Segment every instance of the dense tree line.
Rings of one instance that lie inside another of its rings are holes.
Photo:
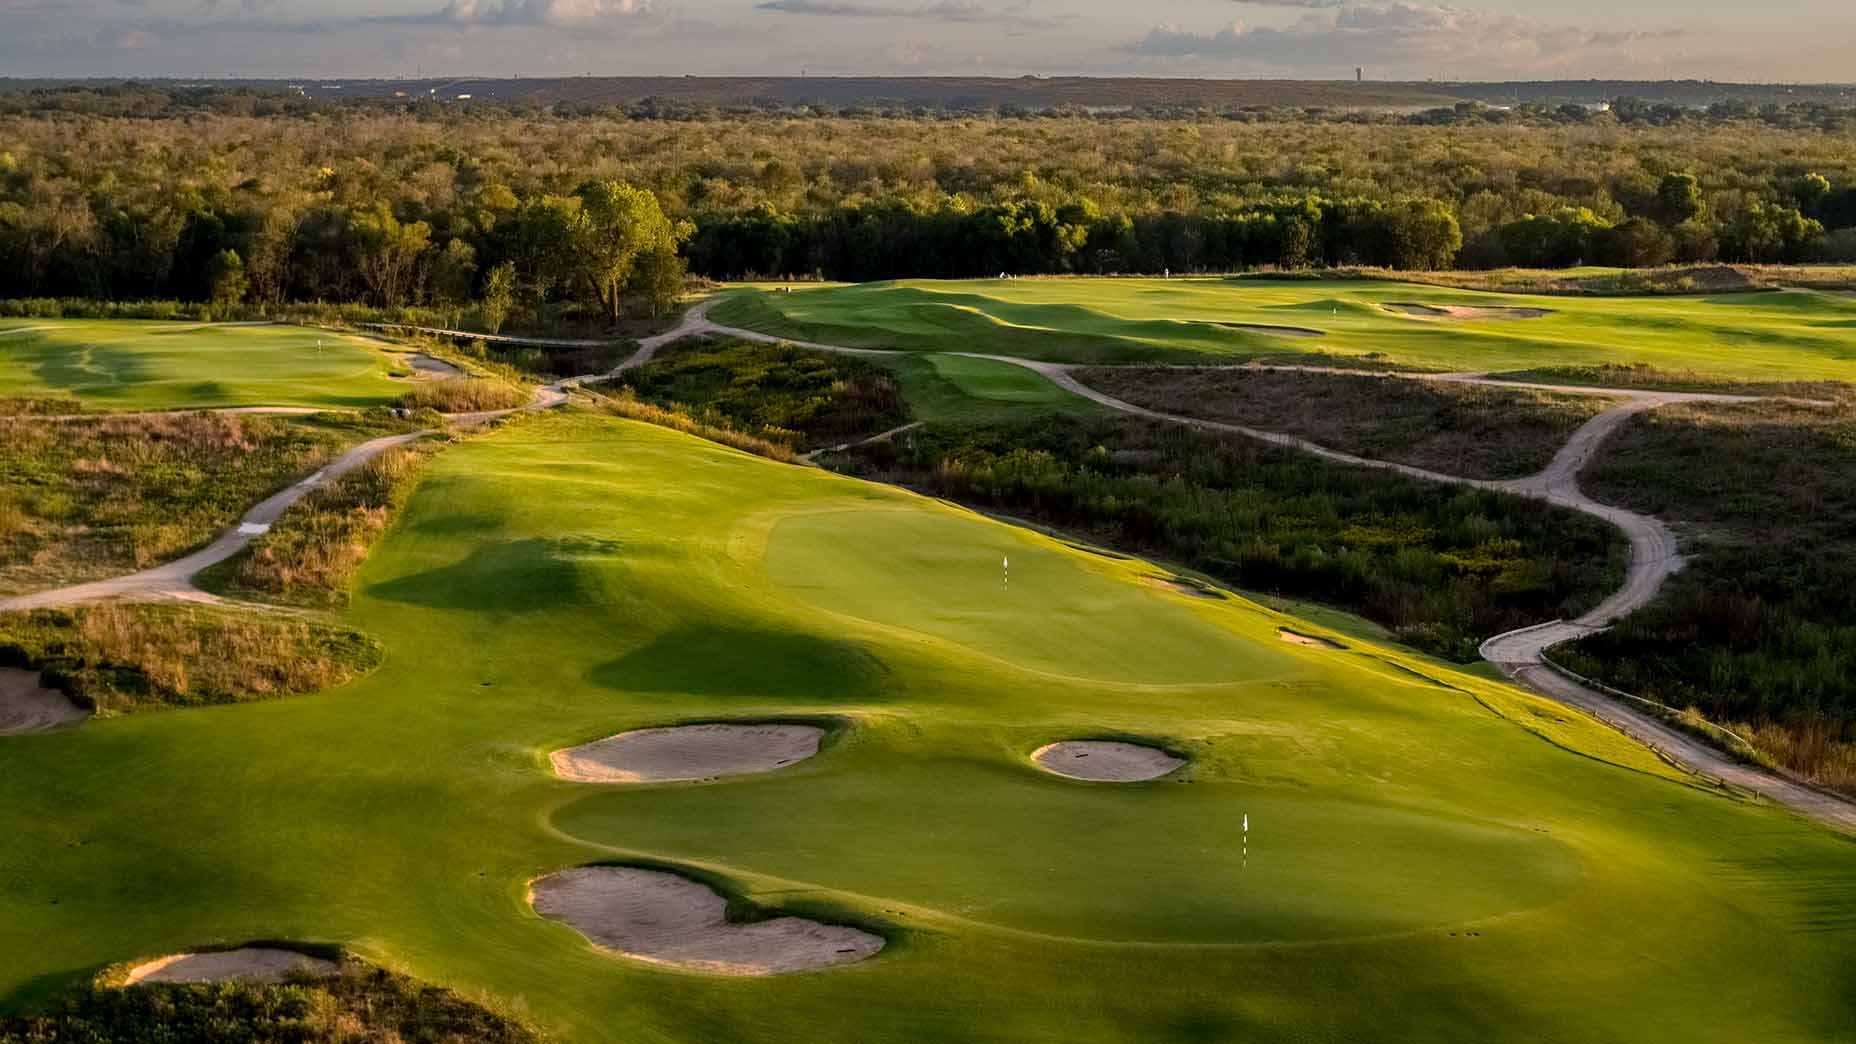
[[[1856,155],[1849,132],[1782,128],[1746,118],[1682,127],[1600,120],[1522,127],[1463,114],[1450,124],[1145,119],[747,116],[684,121],[467,110],[290,109],[231,116],[202,108],[169,118],[40,108],[0,118],[0,297],[169,298],[251,306],[294,300],[458,307],[482,300],[490,322],[553,302],[575,302],[590,317],[650,308],[680,285],[679,255],[708,277],[815,274],[836,278],[1222,270],[1359,264],[1414,268],[1856,259]]]

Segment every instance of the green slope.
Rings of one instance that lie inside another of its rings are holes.
[[[343,942],[409,973],[513,1002],[568,1041],[1828,1041],[1856,1027],[1856,846],[1781,813],[1695,787],[1618,734],[1512,689],[1365,641],[1344,652],[1289,646],[1275,635],[1287,618],[1240,599],[1193,599],[1152,581],[1151,565],[1092,554],[902,492],[754,458],[643,424],[562,413],[529,419],[443,453],[365,569],[349,619],[384,642],[389,660],[375,676],[316,698],[145,715],[0,744],[0,1003],[27,1004],[107,962],[219,940],[280,937]],[[603,956],[526,907],[525,880],[561,866],[612,858],[655,858],[704,869],[773,907],[832,912],[884,927],[893,941],[874,961],[821,973],[748,980],[679,973]],[[547,751],[631,727],[770,714],[835,718],[843,729],[817,759],[773,775],[706,784],[603,788],[558,783],[544,771]],[[1035,772],[1026,755],[1053,738],[1154,736],[1194,759],[1178,777],[1136,786],[1078,784]]]
[[[855,346],[927,351],[956,350],[1078,362],[1219,361],[1318,353],[1439,370],[1502,371],[1628,363],[1743,380],[1856,380],[1856,299],[1829,294],[1789,291],[1685,297],[1540,297],[1488,294],[1390,282],[1205,278],[1039,278],[1006,280],[911,281],[823,287],[780,295],[741,289],[711,312],[717,321],[785,336]],[[1450,319],[1414,316],[1396,306],[1414,304],[1546,310],[1542,317]],[[1268,332],[1258,327],[1319,331],[1321,337]]]
[[[386,403],[407,389],[388,379],[389,361],[361,338],[285,325],[198,324],[124,320],[23,320],[0,322],[0,396],[69,396],[96,410],[134,410],[251,405],[358,407]]]

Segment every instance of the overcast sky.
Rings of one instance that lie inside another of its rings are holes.
[[[1472,7],[1414,0],[574,0],[0,0],[0,76],[203,77],[774,74],[941,75],[1097,74],[1349,78],[1357,65],[1376,79],[1693,78],[1774,81],[1856,81],[1856,2],[1844,0],[1466,0]]]

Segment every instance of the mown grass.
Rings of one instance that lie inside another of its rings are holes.
[[[514,409],[528,403],[533,395],[529,390],[499,378],[479,377],[465,377],[418,383],[403,393],[396,402],[400,407],[410,410],[434,410],[441,413],[467,413]]]
[[[1609,527],[1580,515],[1497,494],[1447,488],[1397,475],[1336,464],[1243,438],[1137,418],[1050,416],[989,425],[933,425],[824,459],[848,472],[1061,527],[1108,546],[1178,562],[1241,588],[1320,601],[1360,613],[1394,629],[1401,639],[1433,653],[1467,662],[1485,636],[1541,620],[1576,616],[1621,581],[1622,543]]]
[[[46,685],[63,690],[74,702],[105,716],[161,707],[218,704],[318,692],[358,678],[378,666],[382,653],[378,644],[353,629],[305,619],[235,609],[154,605],[107,605],[0,615],[0,656],[14,665],[42,670]]]
[[[387,970],[349,962],[335,977],[266,984],[240,982],[200,985],[148,984],[127,989],[99,983],[74,991],[43,1013],[23,1017],[0,1018],[0,1044],[378,1044],[539,1044],[542,1038],[513,1015]]]
[[[398,396],[403,386],[389,379],[390,362],[370,341],[330,331],[274,324],[240,325],[108,319],[38,319],[9,325],[36,328],[0,339],[0,397],[69,397],[101,410],[145,410],[252,405],[358,408],[386,404]]]
[[[1839,381],[1763,381],[1723,378],[1697,372],[1662,370],[1642,364],[1626,365],[1611,364],[1579,367],[1549,367],[1491,375],[1500,380],[1640,389],[1732,394],[1834,401],[1856,396],[1856,384]]]
[[[416,444],[390,449],[303,497],[239,554],[207,570],[196,582],[219,593],[300,605],[325,606],[344,604],[353,578],[376,541],[398,515],[433,447]]]
[[[347,445],[407,428],[409,424],[382,411],[359,414],[320,414],[307,418],[201,413],[88,419],[58,422],[0,418],[0,590],[21,591],[92,579],[152,566],[195,548],[232,524],[259,499],[324,463]]]
[[[638,399],[652,404],[678,406],[711,426],[731,428],[755,437],[802,450],[837,443],[901,425],[908,416],[900,382],[883,368],[861,360],[784,346],[725,339],[722,343],[689,341],[657,356],[647,367],[625,373],[609,385],[627,389]]]
[[[1856,794],[1856,611],[1849,594],[1856,586],[1856,410],[1768,403],[1676,405],[1641,415],[1622,429],[1584,477],[1592,496],[1669,519],[1677,528],[1690,564],[1667,583],[1662,597],[1609,631],[1563,650],[1569,666],[1611,685],[1677,707],[1691,707],[1743,735],[1777,763],[1826,785]]]
[[[1149,583],[1153,563],[1104,557],[904,491],[767,461],[661,428],[585,412],[553,411],[440,453],[359,576],[345,622],[379,637],[389,654],[377,672],[321,696],[132,716],[6,741],[0,760],[0,1009],[44,1004],[114,961],[254,938],[328,940],[460,994],[519,1000],[532,1025],[563,1040],[863,1043],[996,1040],[1073,1044],[1170,1040],[1622,1041],[1836,1040],[1856,1015],[1847,972],[1856,905],[1851,845],[1780,811],[1698,785],[1587,716],[1392,646],[1355,638],[1343,652],[1289,646],[1276,629],[1313,627],[1239,598],[1195,599]],[[561,867],[647,859],[726,879],[743,900],[780,909],[840,908],[895,934],[876,959],[816,974],[753,978],[678,973],[602,953],[524,904],[526,881]],[[590,788],[551,777],[547,752],[631,728],[694,720],[839,719],[843,735],[817,758],[767,776],[685,785]],[[1034,770],[1025,755],[1053,739],[1114,733],[1158,737],[1193,758],[1180,780],[1121,788],[1073,783]]]
[[[716,321],[781,336],[847,346],[930,352],[961,351],[1096,364],[1224,362],[1318,354],[1324,361],[1447,371],[1498,371],[1632,364],[1749,382],[1856,380],[1856,351],[1848,334],[1856,320],[1856,298],[1813,292],[1718,293],[1681,296],[1585,297],[1500,295],[1402,282],[1324,278],[1283,280],[1207,277],[1169,279],[1056,277],[1012,280],[913,280],[801,289],[778,294],[736,289],[709,313]],[[1408,303],[1544,309],[1538,318],[1464,320],[1414,317],[1392,306]],[[1313,330],[1321,336],[1274,335],[1258,326]]]
[[[1388,377],[1300,373],[1277,370],[1192,369],[1159,367],[1095,367],[1076,373],[1080,381],[1134,404],[1170,413],[1300,436],[1325,447],[1372,459],[1387,460],[1469,478],[1510,479],[1535,474],[1545,467],[1580,425],[1607,407],[1607,399]]]

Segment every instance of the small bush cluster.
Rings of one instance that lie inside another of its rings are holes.
[[[790,447],[806,448],[843,441],[901,425],[909,414],[898,382],[890,372],[859,360],[780,345],[727,341],[720,343],[698,343],[678,349],[619,379],[640,400],[687,410],[705,423],[735,430]]]

